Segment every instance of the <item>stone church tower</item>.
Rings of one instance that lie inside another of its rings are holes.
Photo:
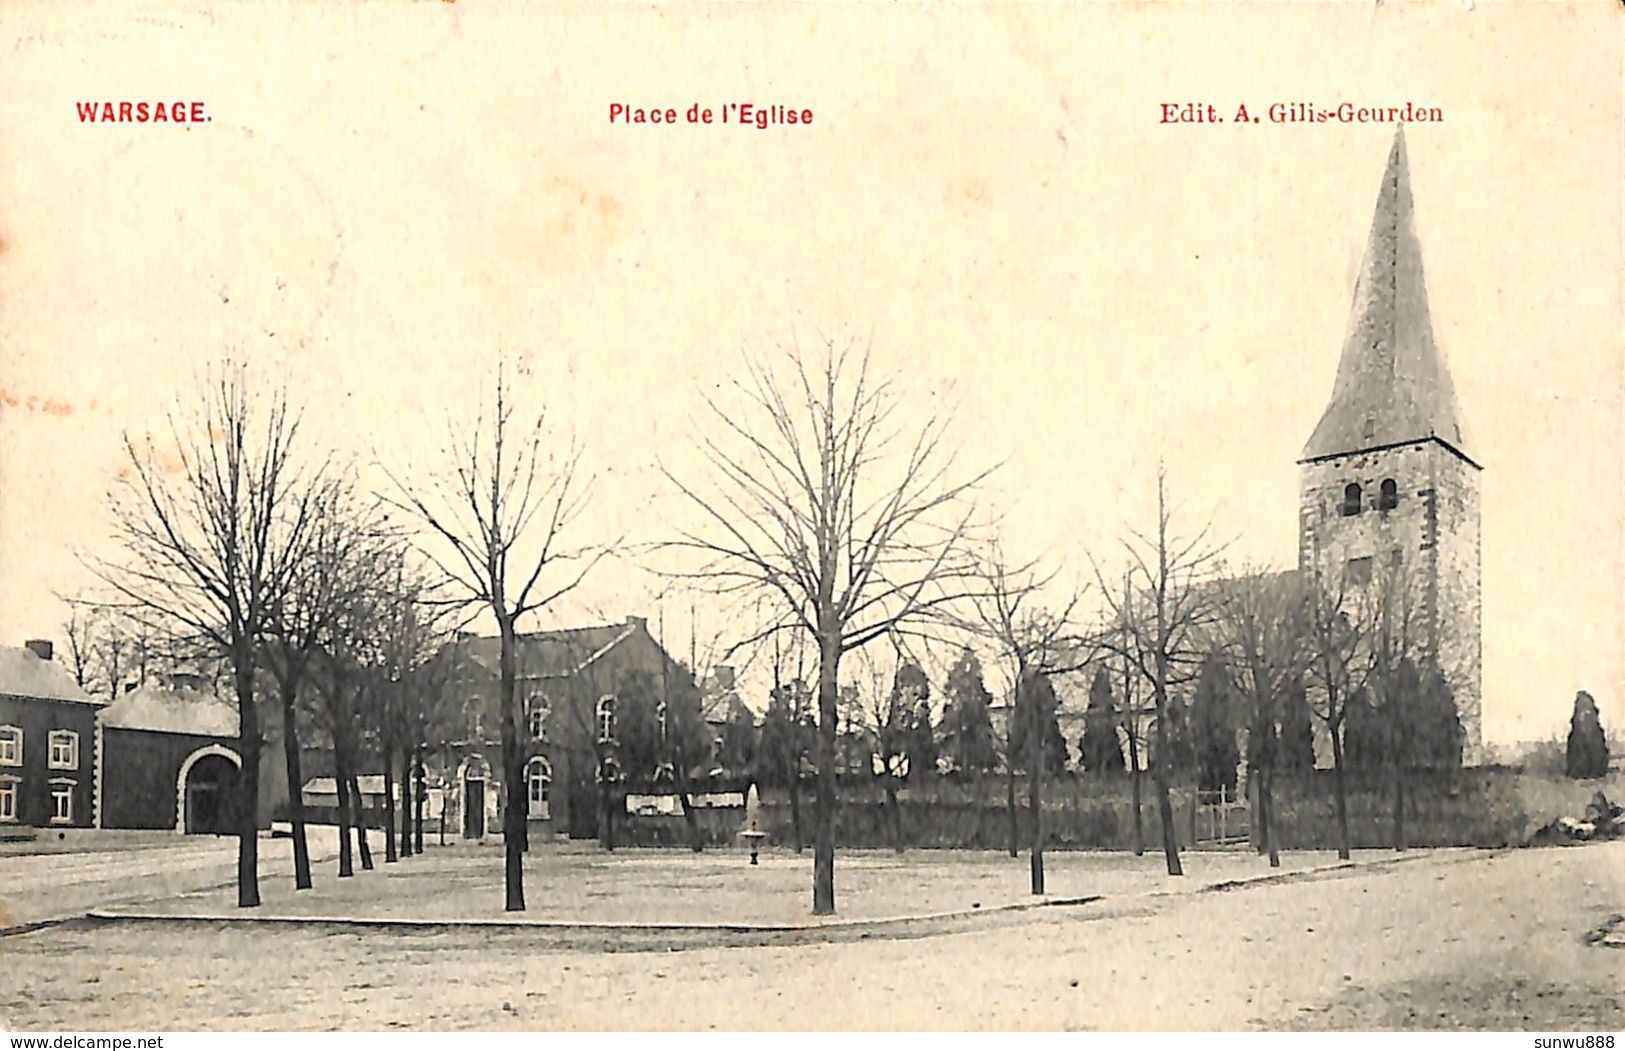
[[[1330,402],[1303,450],[1301,461],[1299,569],[1318,569],[1323,579],[1346,578],[1357,584],[1399,571],[1416,600],[1425,645],[1450,683],[1465,731],[1464,760],[1473,764],[1482,755],[1479,466],[1464,435],[1453,386],[1432,330],[1420,247],[1413,224],[1413,204],[1402,128],[1397,131],[1382,180]]]

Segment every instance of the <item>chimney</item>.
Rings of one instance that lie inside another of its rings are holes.
[[[54,653],[53,644],[50,640],[38,639],[32,639],[25,642],[25,647],[42,660],[51,661]]]
[[[647,632],[647,618],[645,617],[628,615],[626,619],[627,626]]]
[[[735,669],[729,665],[718,665],[713,668],[712,674],[714,682],[718,691],[723,692],[732,691],[736,685],[736,678]]]

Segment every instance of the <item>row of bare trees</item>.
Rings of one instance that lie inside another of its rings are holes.
[[[977,526],[976,496],[993,469],[960,469],[948,445],[945,413],[924,409],[912,427],[902,421],[902,391],[873,374],[867,352],[830,346],[815,365],[796,357],[782,371],[753,361],[726,401],[710,400],[703,477],[668,469],[665,476],[687,497],[699,521],[672,546],[698,557],[688,578],[725,596],[750,595],[776,610],[761,635],[791,634],[812,644],[817,662],[814,912],[834,911],[835,769],[843,658],[881,640],[900,654],[910,645],[960,644],[969,633],[995,654],[1011,684],[1017,718],[1032,721],[1027,730],[1033,891],[1043,892],[1043,729],[1050,679],[1096,667],[1120,676],[1131,715],[1124,723],[1137,795],[1142,733],[1151,733],[1150,754],[1166,754],[1176,709],[1211,653],[1218,652],[1248,706],[1265,843],[1278,864],[1278,837],[1272,834],[1273,746],[1287,692],[1306,688],[1334,746],[1341,855],[1349,852],[1342,741],[1351,703],[1386,708],[1395,741],[1403,741],[1402,674],[1428,663],[1440,646],[1410,568],[1391,563],[1375,582],[1356,581],[1346,575],[1229,573],[1210,528],[1176,522],[1160,467],[1154,528],[1127,535],[1121,577],[1094,564],[1097,608],[1081,614],[1081,590],[1058,596],[1055,573],[1034,561],[1006,560],[994,529]],[[1167,871],[1182,873],[1166,761],[1151,765]],[[1406,762],[1395,760],[1395,842],[1400,845]],[[889,725],[889,712],[876,711],[875,725]],[[1149,699],[1142,722],[1134,697]]]
[[[961,469],[949,441],[949,413],[932,405],[905,413],[905,391],[873,370],[868,352],[829,346],[814,360],[791,356],[786,367],[751,359],[731,390],[712,400],[698,442],[700,465],[661,470],[693,515],[660,550],[677,563],[663,570],[678,584],[765,612],[732,649],[773,644],[776,653],[812,651],[812,697],[791,696],[775,662],[775,698],[815,728],[814,912],[834,911],[835,769],[844,659],[880,642],[896,652],[977,640],[1009,681],[1028,756],[1032,889],[1043,892],[1043,749],[1058,678],[1100,668],[1122,679],[1125,695],[1148,698],[1148,720],[1125,720],[1137,791],[1141,733],[1149,728],[1152,754],[1166,752],[1175,705],[1210,652],[1221,650],[1266,742],[1284,689],[1308,680],[1341,771],[1341,736],[1353,698],[1383,694],[1429,644],[1410,588],[1352,588],[1342,579],[1285,589],[1266,573],[1225,578],[1221,544],[1175,521],[1159,469],[1155,527],[1125,539],[1122,575],[1094,563],[1092,587],[1066,590],[1039,560],[1007,559],[994,526],[981,524],[977,495],[995,467]],[[118,554],[93,564],[112,597],[101,606],[156,636],[215,656],[229,672],[240,720],[244,799],[255,800],[262,732],[255,691],[272,682],[284,725],[299,886],[310,884],[298,798],[300,715],[317,712],[333,740],[342,813],[353,809],[361,741],[385,756],[386,779],[412,780],[443,683],[448,628],[478,614],[494,622],[498,637],[506,908],[523,910],[527,820],[517,659],[519,629],[576,589],[622,541],[582,543],[574,534],[593,488],[574,441],[561,441],[539,405],[527,404],[499,371],[486,409],[469,428],[451,427],[442,471],[408,477],[387,470],[388,492],[363,494],[352,469],[304,448],[300,419],[283,392],[261,393],[242,367],[229,367],[209,385],[202,412],[175,414],[166,443],[126,441],[127,469],[115,505]],[[254,805],[244,806],[240,831],[239,903],[257,904]],[[1168,871],[1181,872],[1165,762],[1151,765]],[[1269,749],[1263,747],[1260,815],[1269,822]]]
[[[340,807],[340,876],[351,872],[351,831],[362,826],[357,769],[362,751],[381,753],[388,777],[410,781],[436,714],[435,659],[449,628],[443,605],[432,598],[438,583],[404,554],[404,540],[379,503],[362,492],[351,468],[305,446],[301,417],[282,388],[265,389],[242,365],[226,364],[204,381],[201,401],[170,414],[168,435],[125,441],[126,463],[113,497],[113,552],[86,560],[103,585],[101,597],[76,603],[68,627],[71,657],[82,683],[97,682],[111,693],[146,678],[151,664],[203,667],[228,679],[239,724],[238,901],[244,908],[260,903],[257,856],[263,716],[274,700],[287,773],[296,887],[312,883],[303,809],[302,730],[320,729],[332,744]],[[391,813],[386,853],[391,860],[408,838]],[[370,850],[363,830],[358,838],[364,867],[371,867]]]

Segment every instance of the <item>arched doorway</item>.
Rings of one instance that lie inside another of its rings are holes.
[[[491,770],[490,765],[479,753],[467,757],[461,765],[458,778],[461,790],[463,825],[462,834],[465,839],[483,839],[486,834],[488,812],[491,802],[488,798],[488,786]]]
[[[237,755],[228,749],[216,745],[199,749],[185,760],[178,775],[177,830],[187,834],[229,835],[238,832],[236,818],[240,761]]]

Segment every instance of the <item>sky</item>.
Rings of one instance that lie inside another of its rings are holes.
[[[63,596],[89,587],[81,556],[106,550],[108,490],[121,464],[121,435],[158,433],[204,369],[231,353],[295,393],[312,443],[419,480],[443,463],[447,429],[467,426],[499,357],[525,362],[524,396],[581,441],[596,488],[580,537],[659,539],[683,514],[655,464],[691,472],[705,398],[739,375],[745,355],[833,340],[872,345],[876,366],[903,381],[909,414],[946,409],[963,464],[1004,462],[983,496],[1012,551],[1045,557],[1082,584],[1093,557],[1111,565],[1125,529],[1149,526],[1159,460],[1186,522],[1211,521],[1237,563],[1288,567],[1296,558],[1298,456],[1331,391],[1354,279],[1393,130],[1390,124],[1161,124],[1163,103],[1213,104],[1222,116],[1281,103],[1438,106],[1446,119],[1406,131],[1431,307],[1482,477],[1485,738],[1547,738],[1565,726],[1575,690],[1589,689],[1611,727],[1625,723],[1621,301],[1620,37],[1608,4],[1016,5],[935,7],[356,3],[60,6],[22,0],[0,29],[0,494],[0,641],[60,635]],[[688,600],[656,599],[667,585],[629,557],[602,569],[532,629],[639,614],[686,623]],[[813,109],[810,126],[611,125],[612,103],[665,108],[745,102]],[[201,100],[211,121],[194,126],[80,123],[77,101]],[[725,632],[724,614],[700,610],[700,636]]]

